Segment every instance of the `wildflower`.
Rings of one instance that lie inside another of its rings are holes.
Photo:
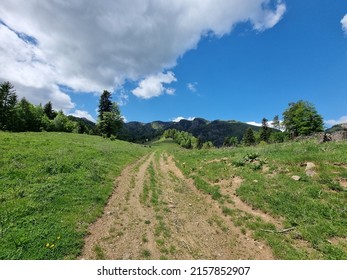
[[[47,242],[46,247],[49,247],[51,245],[48,243]]]

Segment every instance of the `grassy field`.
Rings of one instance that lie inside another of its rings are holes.
[[[196,187],[219,201],[225,215],[230,217],[234,223],[241,228],[243,232],[251,231],[255,239],[265,240],[271,247],[276,257],[280,259],[347,259],[347,142],[320,144],[309,142],[276,144],[245,148],[201,150],[191,151],[174,148],[171,144],[171,152],[175,157],[178,165],[187,177],[194,179]],[[218,183],[224,180],[231,180],[236,177],[242,178],[242,184],[236,191],[237,195],[247,204],[268,214],[281,222],[282,228],[276,228],[274,224],[264,221],[260,218],[227,206],[228,197],[224,195]],[[313,177],[307,175],[305,171],[307,161],[315,164]],[[300,176],[300,180],[296,181],[291,178],[295,175]],[[288,231],[280,232],[284,229],[291,229]]]
[[[124,142],[107,140],[100,137],[74,134],[56,133],[8,133],[0,132],[0,259],[74,259],[81,251],[88,225],[100,216],[114,186],[114,180],[124,167],[150,151],[150,149]]]
[[[169,153],[173,155],[177,165],[183,172],[187,178],[192,178],[197,189],[219,203],[222,213],[241,229],[242,234],[250,234],[254,239],[265,241],[271,248],[276,259],[347,259],[347,142],[318,144],[313,142],[300,142],[225,149],[197,150],[184,150],[169,140],[153,143],[151,148],[119,141],[110,141],[97,136],[57,133],[8,133],[0,132],[0,259],[75,259],[81,252],[88,226],[100,216],[114,186],[114,181],[124,167],[149,152],[157,151],[156,155]],[[232,198],[226,194],[226,187],[231,184],[235,178],[242,182],[235,192],[242,202],[263,213],[272,217],[276,222],[269,222],[256,215],[238,208]],[[159,189],[153,189],[159,179],[155,177],[154,166],[149,164],[148,173],[148,186],[151,197],[144,186],[141,203],[157,206]],[[308,176],[305,170],[308,161],[314,163],[314,176]],[[294,175],[299,176],[300,180],[292,180]]]

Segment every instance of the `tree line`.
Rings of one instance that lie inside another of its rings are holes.
[[[180,131],[176,129],[169,129],[163,132],[163,138],[168,139],[172,139],[179,145],[184,148],[189,149],[208,149],[214,147],[213,143],[211,141],[203,142],[202,142],[200,138],[195,137],[190,133],[184,131]]]
[[[240,143],[236,137],[227,137],[224,142],[224,146],[230,147],[240,145],[249,146],[264,143],[279,143],[293,139],[299,136],[307,136],[324,131],[324,122],[322,116],[317,111],[313,104],[307,101],[300,100],[297,102],[289,103],[289,107],[283,112],[283,121],[281,122],[278,115],[275,116],[272,121],[272,125],[274,129],[270,128],[268,123],[268,119],[264,118],[262,120],[262,127],[258,132],[254,132],[251,128],[247,128]]]
[[[323,119],[312,104],[306,101],[301,100],[294,103],[290,103],[288,108],[283,113],[283,120],[282,122],[277,114],[272,121],[272,127],[270,127],[268,119],[264,118],[263,117],[260,131],[255,131],[250,127],[246,129],[241,140],[235,136],[229,136],[224,139],[223,147],[250,146],[260,144],[264,144],[279,143],[293,139],[299,136],[307,136],[315,133],[324,131],[323,124]],[[201,139],[195,137],[190,133],[173,129],[164,131],[163,138],[171,138],[184,148],[191,149],[211,148],[213,146],[212,142],[202,143]]]
[[[13,85],[7,81],[0,84],[0,130],[16,132],[20,132],[31,131],[35,132],[44,131],[50,132],[52,131],[61,132],[84,133],[94,135],[101,135],[107,137],[115,137],[123,122],[119,109],[116,103],[111,101],[111,93],[105,90],[101,96],[99,102],[99,112],[97,125],[87,120],[64,115],[63,111],[55,111],[50,101],[43,106],[40,104],[35,106],[23,98],[19,100]]]

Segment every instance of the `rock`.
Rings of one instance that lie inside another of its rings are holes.
[[[291,177],[293,180],[297,181],[301,180],[301,177],[299,176],[295,175]]]
[[[305,168],[306,174],[307,176],[312,177],[316,175],[317,174],[314,170],[316,166],[315,164],[311,162],[307,162],[306,165],[306,170]]]
[[[317,166],[315,164],[311,162],[307,162],[306,165],[306,170],[305,168],[306,172],[308,170],[312,170]]]

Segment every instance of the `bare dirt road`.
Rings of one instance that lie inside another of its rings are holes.
[[[81,259],[126,259],[130,260],[145,259],[169,259],[174,260],[217,259],[274,259],[270,248],[260,241],[255,241],[248,233],[242,233],[240,229],[234,225],[230,218],[223,215],[220,205],[209,196],[197,190],[192,181],[184,177],[182,173],[176,166],[173,157],[157,151],[141,159],[134,164],[127,167],[116,181],[115,189],[105,209],[102,217],[89,227],[90,234],[86,237]],[[235,207],[244,207],[240,201],[236,201]]]

